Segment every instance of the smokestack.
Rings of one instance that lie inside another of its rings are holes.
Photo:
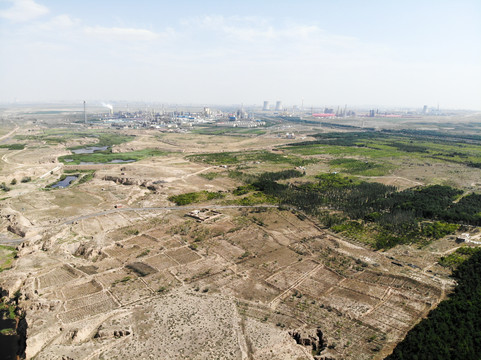
[[[84,123],[87,123],[87,119],[86,108],[86,102],[84,99],[83,103],[84,111]]]

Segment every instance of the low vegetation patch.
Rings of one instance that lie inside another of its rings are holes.
[[[221,175],[220,173],[216,172],[210,172],[206,173],[202,173],[198,175],[208,180],[212,180],[216,178]]]
[[[355,175],[374,176],[380,176],[384,175],[388,172],[389,168],[388,166],[379,164],[372,162],[346,158],[336,159],[330,161],[329,164],[335,168],[338,168],[349,174]]]
[[[218,192],[201,191],[197,192],[192,192],[178,195],[170,196],[168,200],[175,203],[176,205],[180,206],[207,201],[215,199],[221,199],[225,197],[225,195]]]
[[[23,150],[25,148],[25,144],[2,144],[4,145],[0,145],[0,148],[2,148],[10,150]]]
[[[2,271],[10,268],[13,261],[17,253],[16,249],[12,246],[0,245],[0,272],[3,272]]]
[[[459,248],[453,253],[446,256],[440,257],[439,264],[445,267],[448,267],[454,270],[468,259],[473,255],[481,250],[481,248],[477,248],[465,246]]]

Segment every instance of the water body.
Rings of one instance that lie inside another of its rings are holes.
[[[108,146],[99,147],[93,146],[89,147],[87,147],[78,149],[70,150],[75,154],[89,154],[93,153],[97,151],[104,151],[108,149]]]
[[[62,180],[51,186],[51,188],[65,188],[69,186],[72,182],[78,179],[78,177],[76,176],[67,176],[66,178]]]
[[[17,335],[0,335],[0,358],[6,360],[17,360],[17,354],[19,350],[20,341],[20,337]],[[7,329],[15,329],[16,325],[16,321],[9,319],[4,320],[0,318],[0,330]]]
[[[125,160],[115,159],[105,163],[101,162],[80,162],[79,165],[89,165],[106,164],[123,163],[128,163],[137,161],[135,160]]]

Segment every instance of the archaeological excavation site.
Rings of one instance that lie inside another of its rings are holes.
[[[319,124],[272,118],[266,128],[221,128],[214,125],[141,128],[67,120],[67,108],[53,114],[32,109],[3,110],[0,137],[0,233],[1,345],[11,353],[11,359],[62,360],[139,359],[306,360],[385,359],[414,327],[451,296],[459,280],[452,273],[475,253],[480,243],[480,170],[474,154],[481,149],[481,140],[473,137],[465,147],[457,147],[464,133],[462,128],[454,138],[443,138],[434,124],[431,134],[412,125],[411,134],[399,130],[399,124],[384,122],[385,132],[345,120],[344,128],[325,122]],[[287,125],[296,136],[285,136]]]

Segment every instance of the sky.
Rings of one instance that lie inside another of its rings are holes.
[[[282,101],[287,106],[359,106],[368,105],[421,108],[425,105],[447,109],[466,109],[481,110],[481,0],[291,0],[222,0],[130,0],[0,0],[0,102],[104,101],[139,101],[187,104],[233,104],[260,105],[264,101]]]

